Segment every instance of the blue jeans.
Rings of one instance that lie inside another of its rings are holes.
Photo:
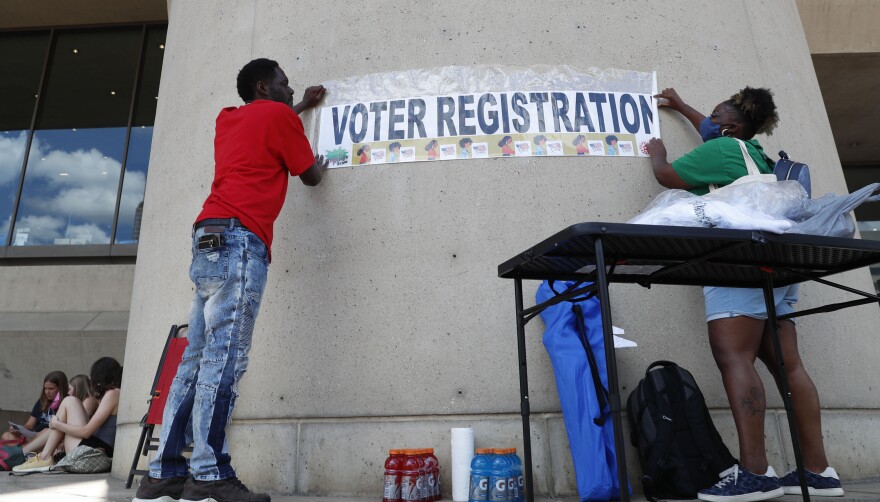
[[[206,481],[225,479],[235,476],[227,450],[225,429],[230,420],[238,393],[237,384],[246,370],[254,325],[265,286],[268,267],[268,252],[264,243],[250,231],[240,228],[225,228],[222,235],[223,242],[217,247],[197,249],[197,240],[206,233],[204,228],[194,231],[190,277],[197,288],[191,308],[187,335],[189,342],[171,387],[164,412],[158,452],[150,464],[150,476],[156,478],[183,477],[191,475],[197,480]],[[182,450],[189,443],[193,443],[193,452],[188,466]]]

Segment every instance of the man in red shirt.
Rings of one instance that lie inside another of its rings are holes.
[[[226,446],[225,428],[231,417],[238,394],[237,383],[246,370],[254,325],[265,286],[274,224],[286,197],[289,176],[298,176],[305,185],[318,186],[328,165],[324,158],[313,154],[298,113],[316,106],[326,93],[323,86],[308,87],[301,102],[293,106],[293,93],[285,74],[274,60],[257,59],[244,66],[237,77],[238,92],[246,105],[222,109],[216,121],[215,150],[215,174],[210,193],[194,225],[190,276],[196,286],[187,335],[189,343],[170,390],[163,417],[159,449],[139,487],[134,502],[163,501],[270,501],[270,496],[251,492],[236,478]],[[182,455],[183,448],[192,442],[193,452],[189,462]]]

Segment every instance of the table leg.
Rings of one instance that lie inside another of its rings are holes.
[[[771,273],[765,273],[763,290],[771,339],[776,357],[776,368],[779,378],[783,401],[787,416],[792,444],[801,487],[803,500],[809,502],[809,497],[805,473],[803,466],[796,422],[793,409],[791,395],[789,388],[781,346],[779,339],[772,278]]]
[[[516,313],[517,317],[517,333],[519,368],[519,377],[521,400],[521,409],[523,433],[523,442],[525,493],[525,501],[534,502],[534,496],[531,449],[530,426],[529,419],[530,411],[528,391],[527,363],[526,356],[525,321],[523,315],[524,309],[522,287],[522,280],[518,278],[515,281]]]
[[[610,407],[614,432],[615,449],[621,501],[628,502],[630,497],[625,455],[625,441],[623,433],[621,401],[619,393],[617,368],[613,337],[613,332],[609,293],[604,258],[604,251],[601,237],[596,237],[595,242],[595,251],[597,272],[598,294],[600,305],[606,358],[609,398]]]

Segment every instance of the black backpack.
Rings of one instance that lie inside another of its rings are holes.
[[[698,491],[708,488],[720,480],[719,474],[739,462],[732,455],[722,440],[712,421],[703,396],[690,372],[669,361],[656,361],[647,368],[645,376],[629,396],[627,404],[627,412],[631,433],[631,442],[637,448],[643,473],[642,480],[645,495],[649,500],[664,499],[696,499]]]

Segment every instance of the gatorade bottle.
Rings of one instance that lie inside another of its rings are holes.
[[[402,450],[393,449],[389,451],[389,456],[385,462],[385,475],[384,492],[382,502],[401,502],[401,477],[403,465],[405,458]]]
[[[508,492],[507,488],[508,478],[509,461],[499,452],[504,450],[492,450],[490,457],[489,468],[490,472],[489,479],[489,487],[488,502],[508,502]]]
[[[488,487],[490,471],[489,470],[489,455],[490,449],[482,448],[477,448],[471,463],[471,473],[469,497],[469,502],[484,502],[488,500]]]
[[[426,448],[425,453],[426,469],[428,473],[428,478],[430,501],[438,501],[441,499],[440,492],[439,464],[439,460],[434,454],[434,448]]]
[[[432,497],[428,485],[428,472],[426,459],[428,452],[423,448],[416,449],[416,458],[419,462],[419,499],[423,502],[431,502]]]
[[[523,465],[521,459],[517,454],[517,450],[515,448],[511,448],[511,455],[512,465],[511,469],[513,472],[516,479],[517,491],[517,500],[513,502],[522,502],[524,499],[524,486]]]
[[[516,450],[512,448],[506,448],[502,450],[505,459],[508,464],[508,480],[507,485],[508,493],[507,500],[511,502],[517,502],[519,498],[518,480],[515,473],[513,455]]]
[[[419,502],[419,484],[420,480],[419,463],[417,458],[414,454],[414,450],[402,450],[405,456],[401,472],[401,493],[400,500],[404,502]]]

